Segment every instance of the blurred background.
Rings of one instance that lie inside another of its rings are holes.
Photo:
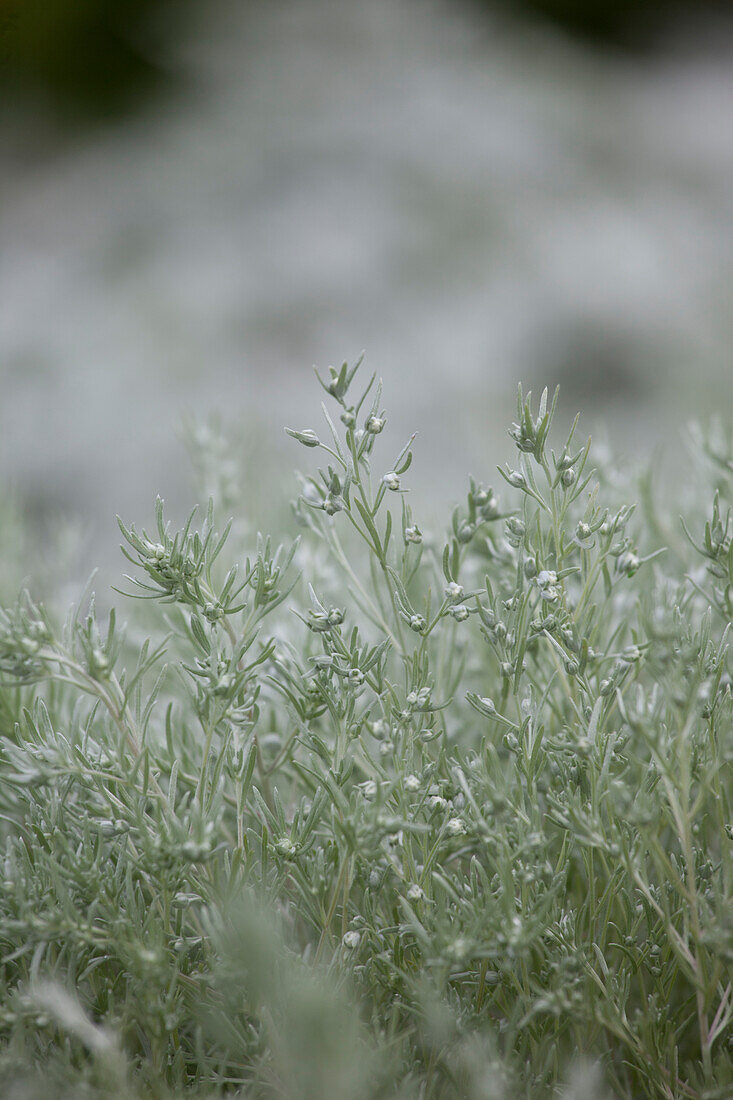
[[[496,484],[495,464],[512,455],[506,435],[518,381],[536,390],[560,383],[565,420],[581,409],[583,429],[606,438],[627,464],[637,466],[661,445],[673,471],[680,467],[681,441],[689,417],[732,411],[733,2],[712,0],[205,0],[0,0],[0,489],[29,522],[38,546],[60,522],[82,532],[77,558],[113,577],[120,568],[114,514],[149,522],[156,492],[180,515],[197,496],[180,426],[206,445],[200,424],[217,415],[229,432],[218,459],[245,456],[245,484],[237,487],[253,527],[289,528],[285,503],[295,491],[292,469],[313,457],[283,436],[283,425],[319,428],[319,396],[311,371],[367,352],[366,367],[383,375],[390,433],[383,460],[419,429],[413,477],[418,515],[436,511],[464,494],[467,473]]]

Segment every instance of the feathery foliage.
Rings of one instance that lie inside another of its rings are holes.
[[[25,591],[0,617],[0,981],[0,1063],[9,1096],[165,1097],[181,1095],[304,1098],[495,1098],[570,1096],[723,1100],[733,1094],[733,880],[731,796],[733,725],[728,635],[733,609],[733,450],[723,434],[697,439],[706,461],[685,526],[661,514],[648,482],[634,508],[627,485],[590,465],[590,445],[569,437],[550,447],[556,398],[519,395],[514,464],[501,468],[501,493],[473,480],[443,533],[423,533],[407,497],[413,440],[387,461],[381,388],[374,378],[355,398],[357,363],[319,380],[331,403],[323,440],[311,429],[288,431],[323,464],[303,477],[294,517],[303,535],[286,548],[219,526],[216,501],[176,533],[159,505],[152,534],[119,523],[131,573],[119,590],[149,605],[131,604],[128,629],[98,621],[91,597],[60,623]]]

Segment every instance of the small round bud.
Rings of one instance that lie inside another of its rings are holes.
[[[377,416],[370,416],[367,420],[365,426],[366,431],[370,434],[375,435],[379,434],[383,430],[385,423],[385,419]]]
[[[380,718],[372,722],[367,722],[367,728],[372,735],[376,740],[380,740],[390,734],[390,728],[388,724],[385,720]]]
[[[413,901],[418,901],[424,897],[424,892],[418,884],[412,884],[407,891],[406,895],[408,900]]]
[[[291,858],[295,856],[297,852],[297,846],[289,837],[283,837],[276,841],[275,846],[276,851],[284,858]]]
[[[617,564],[618,570],[630,577],[639,569],[640,561],[637,555],[631,551],[626,551],[619,556]]]
[[[221,605],[218,601],[214,601],[206,603],[204,610],[204,614],[208,621],[213,624],[220,620],[223,615],[223,609]]]
[[[460,818],[450,818],[446,825],[446,830],[449,835],[454,836],[464,835],[467,831],[464,821]]]
[[[102,676],[109,671],[109,661],[102,649],[96,647],[92,650],[90,662],[90,670],[94,676]]]
[[[391,471],[382,476],[382,481],[386,488],[391,491],[399,491],[400,487],[400,480],[398,475],[393,471]]]
[[[537,575],[537,565],[534,559],[528,558],[524,564],[524,570],[525,576],[529,579],[531,579]]]
[[[214,694],[218,696],[227,695],[233,686],[235,681],[234,675],[230,672],[226,672],[219,677],[214,688]]]
[[[410,617],[409,623],[410,629],[417,633],[422,634],[426,630],[427,624],[425,619],[422,615],[416,614]]]
[[[413,543],[418,544],[422,542],[422,534],[416,524],[405,528],[404,533],[404,538],[406,543]]]
[[[566,488],[568,488],[574,484],[576,477],[575,471],[571,466],[562,472],[561,479],[562,485]]]
[[[359,946],[361,939],[360,933],[356,931],[349,931],[343,936],[342,941],[343,946],[349,950],[355,950]]]
[[[507,479],[512,486],[519,489],[524,489],[526,486],[526,479],[522,472],[514,469],[507,474]]]
[[[301,431],[285,428],[286,432],[293,438],[305,446],[313,448],[320,446],[320,440],[316,433],[310,429],[301,430]]]
[[[365,675],[359,668],[351,668],[348,673],[348,682],[353,686],[360,686],[364,683]]]
[[[469,608],[462,604],[453,607],[449,610],[449,614],[453,617],[456,622],[462,622],[469,618]]]
[[[445,587],[445,595],[448,600],[455,602],[461,599],[464,594],[464,590],[463,586],[453,581],[452,581]]]
[[[410,774],[405,777],[404,784],[406,791],[415,792],[419,790],[421,785],[418,777],[413,774]]]
[[[329,631],[330,627],[327,615],[323,612],[309,611],[309,622],[308,624],[311,630],[318,633],[324,633]]]

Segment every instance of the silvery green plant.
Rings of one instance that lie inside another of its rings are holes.
[[[685,521],[663,515],[649,481],[641,485],[636,508],[624,483],[591,467],[590,443],[552,436],[557,397],[519,394],[511,460],[494,488],[474,479],[441,533],[410,499],[413,439],[391,451],[380,383],[357,389],[359,362],[321,377],[325,429],[299,425],[287,431],[312,457],[293,511],[302,536],[285,547],[217,519],[217,501],[174,531],[159,501],[151,533],[120,523],[130,574],[119,590],[145,602],[122,630],[114,613],[101,624],[87,595],[62,624],[26,592],[0,616],[0,806],[2,835],[0,1065],[16,1095],[157,1096],[496,1098],[572,1096],[723,1100],[733,1094],[733,886],[731,782],[733,716],[728,638],[733,600],[733,461],[729,436],[714,432],[697,440],[704,462]]]

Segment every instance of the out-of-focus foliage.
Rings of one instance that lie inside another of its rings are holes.
[[[152,89],[164,73],[156,59],[156,36],[163,32],[167,22],[177,18],[176,5],[164,0],[3,0],[0,10],[0,86],[7,101],[19,92],[33,90],[44,93],[56,109],[94,116],[106,116],[129,106]],[[162,11],[167,18],[154,23],[154,17]]]
[[[503,0],[504,4],[512,10],[538,15],[565,30],[597,44],[634,50],[653,49],[679,17],[694,19],[719,13],[730,15],[733,9],[729,0]],[[489,0],[491,6],[495,6],[495,0]]]

